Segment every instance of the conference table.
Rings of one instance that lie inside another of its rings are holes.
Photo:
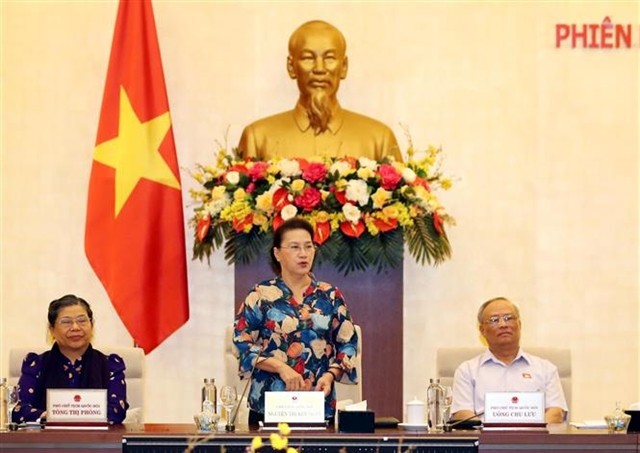
[[[567,451],[596,452],[640,452],[640,434],[609,434],[604,430],[580,430],[564,425],[550,425],[549,432],[475,431],[454,431],[450,433],[434,434],[386,428],[367,434],[339,433],[330,428],[320,431],[293,431],[289,437],[289,446],[296,448],[301,452],[325,453],[334,452],[385,452],[455,453],[459,452],[504,453],[525,451],[529,453]],[[265,444],[269,444],[269,436],[273,431],[253,431],[241,426],[234,432],[219,431],[209,435],[198,432],[193,424],[146,424],[142,425],[113,426],[106,430],[22,430],[0,433],[0,451],[4,453],[19,452],[69,452],[112,453],[119,451],[126,453],[165,453],[184,452],[191,445],[194,452],[244,452],[255,436],[261,436]],[[263,448],[264,453],[271,448]]]

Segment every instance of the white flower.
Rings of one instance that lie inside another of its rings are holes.
[[[281,211],[281,215],[282,219],[286,221],[287,220],[292,218],[296,216],[297,212],[297,208],[294,205],[290,204],[286,204]]]
[[[407,167],[406,167],[402,170],[401,174],[404,180],[409,184],[414,182],[416,178],[416,174],[411,168]]]
[[[231,184],[236,185],[239,183],[240,175],[237,171],[232,171],[227,173],[225,177],[227,181]]]
[[[284,177],[285,176],[289,176],[293,177],[301,174],[300,166],[298,161],[294,160],[286,159],[282,159],[277,165]]]
[[[368,186],[366,182],[362,180],[358,179],[348,180],[346,191],[346,198],[351,201],[357,202],[358,204],[362,206],[366,205],[369,199],[369,195]]]
[[[343,177],[347,175],[353,171],[350,164],[348,162],[344,161],[337,161],[332,164],[329,170],[331,174],[335,173],[337,171],[339,175]]]
[[[205,205],[205,209],[209,214],[213,218],[217,216],[224,208],[230,204],[230,199],[228,195],[225,195],[221,198],[209,200]]]
[[[346,203],[342,208],[342,211],[347,221],[351,222],[351,223],[355,224],[359,221],[361,216],[361,212],[359,208],[355,206],[350,203]]]
[[[375,171],[378,167],[378,163],[374,160],[364,157],[360,157],[358,160],[360,167],[363,167],[368,168]]]

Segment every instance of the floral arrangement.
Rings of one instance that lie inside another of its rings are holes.
[[[189,191],[195,205],[190,224],[194,231],[193,257],[202,260],[224,244],[225,258],[230,263],[249,263],[268,252],[272,239],[272,232],[284,221],[295,216],[308,220],[314,228],[314,241],[318,246],[315,263],[331,263],[343,273],[374,268],[379,271],[402,264],[405,243],[410,254],[418,263],[439,264],[451,255],[451,251],[444,225],[453,221],[434,193],[438,189],[448,189],[452,182],[441,174],[441,149],[431,146],[425,151],[415,152],[411,146],[405,163],[386,158],[381,161],[353,157],[294,159],[277,158],[267,161],[261,161],[241,158],[237,150],[230,153],[224,148],[219,149],[213,165],[198,165],[192,175],[200,187]]]

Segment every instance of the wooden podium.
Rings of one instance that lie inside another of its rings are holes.
[[[402,267],[378,273],[374,271],[349,273],[346,277],[327,264],[320,267],[314,267],[314,274],[318,280],[331,283],[342,291],[354,322],[361,326],[363,334],[363,350],[361,378],[363,389],[363,398],[367,400],[369,408],[375,412],[376,416],[391,416],[403,420],[403,271]],[[265,256],[258,261],[247,265],[235,264],[235,305],[236,311],[253,285],[274,275]]]

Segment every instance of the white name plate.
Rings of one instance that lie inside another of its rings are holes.
[[[485,395],[485,402],[484,423],[514,423],[512,424],[544,423],[544,415],[545,411],[544,402],[544,393],[540,392],[487,392]]]
[[[107,423],[107,389],[47,389],[47,423],[51,422],[92,423]]]
[[[264,423],[268,424],[284,422],[298,425],[303,424],[307,424],[311,425],[324,423],[324,405],[325,401],[324,392],[320,391],[311,391],[289,392],[284,391],[282,392],[265,392],[265,410]]]

